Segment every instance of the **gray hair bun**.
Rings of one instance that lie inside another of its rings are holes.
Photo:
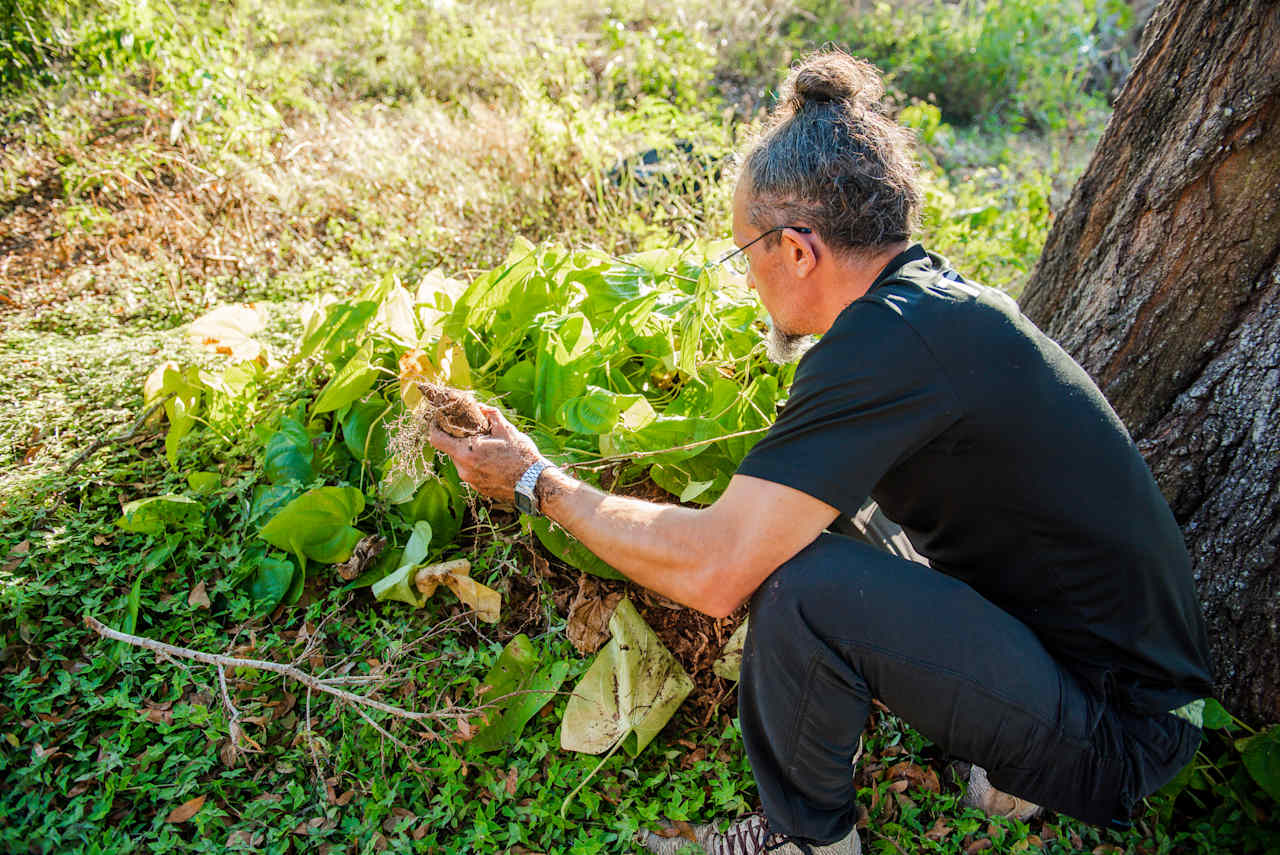
[[[780,101],[796,113],[808,106],[834,102],[863,107],[874,105],[883,96],[884,90],[879,71],[869,63],[838,50],[832,50],[812,55],[793,68],[781,88]]]

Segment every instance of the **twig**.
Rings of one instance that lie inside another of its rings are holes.
[[[69,475],[76,469],[88,458],[102,448],[108,445],[123,442],[133,438],[144,424],[162,407],[170,396],[166,396],[154,404],[136,420],[127,432],[111,437],[96,439],[64,468],[63,475]]]
[[[230,741],[231,751],[230,756],[234,759],[242,752],[241,738],[244,734],[239,722],[240,714],[238,710],[231,699],[225,676],[225,668],[218,664],[217,669],[222,700],[228,716],[228,733]]]
[[[311,710],[312,689],[308,687],[304,705],[306,730],[306,739],[311,757],[316,771],[317,780],[324,782],[324,776],[320,764],[319,756],[315,744],[315,737],[312,723]]]
[[[383,736],[390,740],[408,755],[408,759],[414,772],[420,772],[421,768],[417,762],[413,759],[413,749],[408,745],[391,733],[360,708],[356,706],[355,710],[362,718]]]
[[[309,688],[335,696],[354,705],[368,707],[399,717],[415,721],[456,719],[472,713],[452,708],[428,712],[407,710],[340,689],[293,666],[275,662],[219,655],[177,646],[111,629],[87,614],[84,618],[84,623],[102,637],[158,652],[164,655],[187,659],[220,668],[248,668],[270,671],[293,679]]]

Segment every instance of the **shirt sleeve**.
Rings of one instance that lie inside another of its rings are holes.
[[[927,345],[906,320],[890,308],[870,301],[852,304],[801,361],[786,404],[766,436],[751,449],[736,472],[798,489],[852,516],[886,472],[936,438],[960,417],[953,389]]]

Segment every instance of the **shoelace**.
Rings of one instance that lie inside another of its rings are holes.
[[[708,855],[758,855],[772,850],[790,841],[785,836],[771,831],[765,817],[760,813],[752,813],[735,822],[722,834],[718,834],[704,843],[704,847]]]

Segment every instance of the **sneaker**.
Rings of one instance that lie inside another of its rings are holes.
[[[738,819],[724,832],[719,832],[710,824],[694,826],[692,830],[696,845],[686,837],[664,837],[648,831],[641,831],[640,838],[645,848],[657,855],[675,855],[682,852],[703,852],[707,855],[758,855],[765,852],[774,855],[861,855],[860,840],[855,827],[845,838],[833,843],[820,845],[799,841],[771,831],[763,814],[752,813]]]
[[[962,806],[978,808],[989,815],[1016,819],[1023,822],[1028,822],[1044,813],[1044,807],[995,788],[991,785],[985,769],[975,764],[970,767],[966,794],[961,800]]]

